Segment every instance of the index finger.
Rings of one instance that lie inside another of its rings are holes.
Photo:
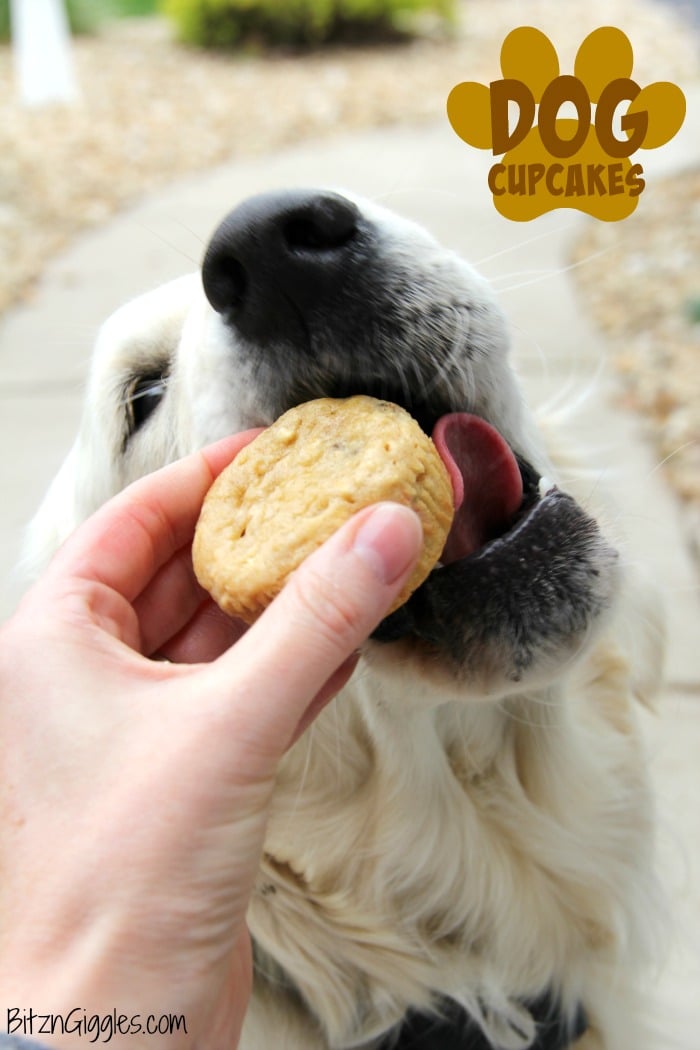
[[[256,429],[228,437],[137,481],[102,507],[69,537],[50,565],[47,577],[67,576],[102,583],[132,603],[158,572],[192,537],[205,495],[217,476],[260,431]]]

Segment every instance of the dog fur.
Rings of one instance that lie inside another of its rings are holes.
[[[575,480],[554,434],[545,442],[522,398],[508,355],[508,327],[485,280],[416,225],[358,197],[352,199],[357,218],[348,242],[332,252],[294,244],[324,285],[316,294],[304,287],[291,308],[273,282],[262,290],[248,273],[241,316],[208,302],[199,274],[184,277],[123,306],[104,326],[97,341],[80,432],[29,531],[29,558],[39,567],[79,522],[130,481],[228,433],[271,423],[287,407],[315,396],[369,393],[395,400],[430,419],[453,410],[475,412],[496,427],[535,477],[567,480],[535,503],[519,524],[520,539],[434,573],[421,596],[366,644],[352,681],[291,750],[280,767],[261,869],[248,917],[256,948],[257,984],[242,1038],[244,1050],[371,1048],[396,1027],[410,1008],[435,1009],[441,996],[460,1002],[497,1049],[526,1050],[536,1034],[526,1003],[549,990],[570,1018],[582,1004],[590,1023],[580,1050],[644,1050],[642,970],[654,948],[653,810],[634,709],[652,690],[660,662],[656,642],[638,637],[636,624],[651,623],[624,559],[603,534],[589,484]],[[307,193],[257,199],[215,234],[204,268],[211,290],[232,239],[272,240],[284,216],[313,215],[327,195]]]

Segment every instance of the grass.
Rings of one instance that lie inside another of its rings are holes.
[[[159,11],[160,0],[64,0],[72,32],[78,34],[95,32],[109,18],[153,15]],[[9,40],[10,35],[10,0],[0,0],[0,42]]]

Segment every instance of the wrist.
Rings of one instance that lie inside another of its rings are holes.
[[[194,1046],[216,1050],[220,1045],[235,1050],[251,991],[252,967],[249,938],[245,929],[227,967],[200,966],[192,959],[185,975],[183,966],[169,966],[167,957],[146,959],[135,953],[119,952],[108,939],[95,933],[58,951],[53,944],[40,950],[29,940],[14,951],[0,950],[0,1030],[19,1038],[36,1039],[47,1048],[60,1047],[76,1050],[107,1044],[114,1050],[190,1050]]]
[[[181,1013],[133,1013],[114,1007],[110,1010],[101,1007],[96,1010],[81,1004],[86,1000],[79,995],[77,1006],[75,998],[67,1000],[65,1008],[48,1008],[39,1004],[41,997],[40,993],[35,996],[37,1005],[27,1006],[9,1004],[1,1009],[0,1026],[7,1031],[9,1048],[15,1044],[9,1040],[21,1041],[20,1045],[31,1039],[30,1046],[78,1048],[95,1046],[103,1043],[116,1048],[127,1045],[135,1050],[148,1047],[157,1050],[161,1047],[171,1050],[192,1045],[186,1016]],[[0,1050],[4,1044],[0,1040]]]

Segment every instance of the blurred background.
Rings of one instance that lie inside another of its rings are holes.
[[[10,613],[24,585],[14,572],[24,526],[64,455],[77,428],[84,378],[98,323],[126,298],[198,266],[212,228],[240,195],[286,183],[335,184],[381,199],[428,225],[443,241],[473,259],[494,283],[513,322],[517,360],[535,402],[577,393],[605,372],[602,396],[595,388],[581,415],[588,413],[587,439],[600,439],[616,469],[630,466],[628,484],[619,486],[620,521],[641,535],[638,557],[658,584],[671,614],[668,684],[660,719],[649,726],[665,822],[665,854],[684,951],[677,954],[664,984],[680,1015],[695,1010],[680,1041],[662,1037],[657,1050],[698,1050],[700,948],[700,476],[700,0],[116,0],[0,0],[0,492],[0,619]],[[591,30],[604,24],[623,28],[633,43],[635,81],[669,80],[682,87],[689,102],[685,128],[670,144],[639,156],[650,176],[636,212],[623,222],[603,223],[562,209],[525,225],[498,219],[486,189],[465,199],[466,187],[474,187],[473,165],[491,163],[455,138],[444,113],[450,88],[464,79],[486,82],[499,76],[499,51],[506,33],[524,23],[542,28],[558,48],[562,72],[571,71],[577,47]],[[69,48],[50,55],[46,27]]]
[[[105,222],[115,212],[178,177],[220,163],[362,128],[442,120],[448,90],[462,79],[489,79],[498,67],[499,46],[508,30],[523,22],[546,27],[565,64],[591,26],[609,24],[625,27],[633,38],[638,82],[667,78],[681,85],[699,78],[700,56],[697,31],[700,2],[629,0],[531,0],[168,0],[64,0],[72,33],[71,60],[77,95],[72,105],[23,106],[10,43],[10,6],[30,12],[56,0],[0,0],[0,127],[0,313],[30,294],[47,261],[83,227]],[[596,267],[578,266],[574,276],[599,325],[607,333],[619,373],[621,404],[643,415],[667,476],[684,504],[687,542],[700,549],[700,213],[700,174],[688,170],[670,184],[647,188],[643,206],[629,223],[591,223],[572,250],[572,262],[596,255]]]

